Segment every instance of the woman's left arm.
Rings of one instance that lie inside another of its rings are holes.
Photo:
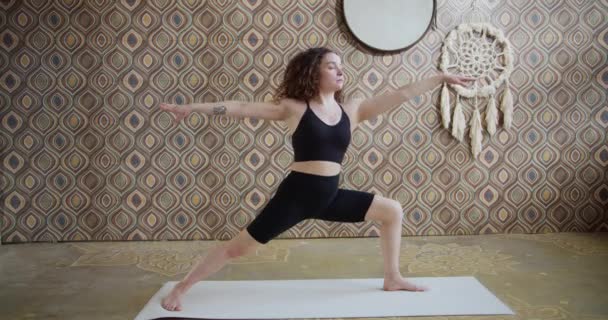
[[[357,111],[359,122],[373,118],[398,106],[412,98],[422,94],[434,88],[444,82],[466,86],[468,82],[476,80],[476,78],[472,78],[445,74],[442,73],[401,87],[396,90],[382,94],[363,100],[359,100],[359,103],[355,102],[353,103],[358,106]]]

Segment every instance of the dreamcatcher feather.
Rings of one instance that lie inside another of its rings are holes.
[[[443,48],[440,67],[443,73],[456,74],[477,78],[472,89],[449,84],[456,92],[456,98],[453,119],[450,119],[450,104],[448,84],[444,83],[441,92],[441,113],[443,126],[447,129],[452,121],[452,135],[462,143],[467,122],[464,113],[464,105],[460,97],[475,98],[474,108],[470,123],[471,150],[475,158],[481,151],[481,143],[483,135],[480,112],[478,106],[477,97],[487,98],[485,122],[490,135],[495,134],[498,121],[496,94],[498,88],[505,82],[505,89],[503,90],[500,108],[504,115],[504,129],[510,129],[512,121],[513,105],[513,99],[510,91],[508,79],[512,70],[512,59],[511,45],[500,30],[487,23],[479,22],[461,23],[447,35]]]

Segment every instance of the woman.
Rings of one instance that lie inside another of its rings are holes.
[[[252,252],[258,245],[263,244],[305,219],[318,219],[345,222],[379,221],[381,225],[380,229],[381,247],[384,263],[384,290],[424,291],[428,288],[414,285],[401,276],[399,268],[399,258],[403,210],[399,202],[372,193],[338,188],[342,159],[350,141],[352,130],[360,123],[399,106],[404,102],[429,90],[444,82],[463,85],[475,79],[441,74],[368,99],[353,100],[342,103],[341,91],[345,82],[340,56],[326,48],[313,48],[297,54],[288,64],[284,78],[273,103],[258,102],[254,103],[231,101],[185,105],[161,104],[160,109],[174,113],[178,122],[194,111],[210,115],[222,115],[239,118],[252,117],[260,119],[284,121],[292,138],[294,161],[287,176],[280,184],[275,194],[252,222],[234,238],[213,248],[173,289],[162,301],[162,307],[170,311],[181,310],[180,297],[197,282],[220,270],[230,260]]]

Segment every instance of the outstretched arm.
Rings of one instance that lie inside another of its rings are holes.
[[[219,101],[221,102],[198,103],[179,105],[161,103],[160,108],[163,110],[175,113],[177,123],[193,112],[198,112],[209,115],[223,115],[238,118],[245,118],[250,117],[268,120],[285,120],[287,117],[287,109],[284,103],[280,103],[276,104],[268,102],[253,102],[231,101]]]
[[[398,106],[412,98],[424,93],[434,88],[443,82],[464,85],[468,82],[475,80],[475,78],[471,78],[444,74],[440,74],[401,87],[393,91],[382,94],[366,99],[355,102],[356,106],[358,103],[358,116],[360,122],[374,117],[390,110]]]

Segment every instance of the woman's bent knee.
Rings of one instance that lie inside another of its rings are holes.
[[[403,210],[401,205],[398,201],[390,199],[389,198],[387,205],[386,212],[384,216],[384,221],[383,219],[382,223],[398,223],[400,224],[403,218]]]
[[[384,223],[391,223],[398,222],[400,223],[403,217],[403,210],[401,205],[398,201],[391,199],[383,197],[378,196],[374,198],[374,199],[367,215],[366,216],[366,220],[375,220]]]
[[[229,258],[235,258],[246,255],[254,251],[258,244],[258,243],[246,230],[242,230],[237,236],[227,242],[226,247],[227,254]]]

